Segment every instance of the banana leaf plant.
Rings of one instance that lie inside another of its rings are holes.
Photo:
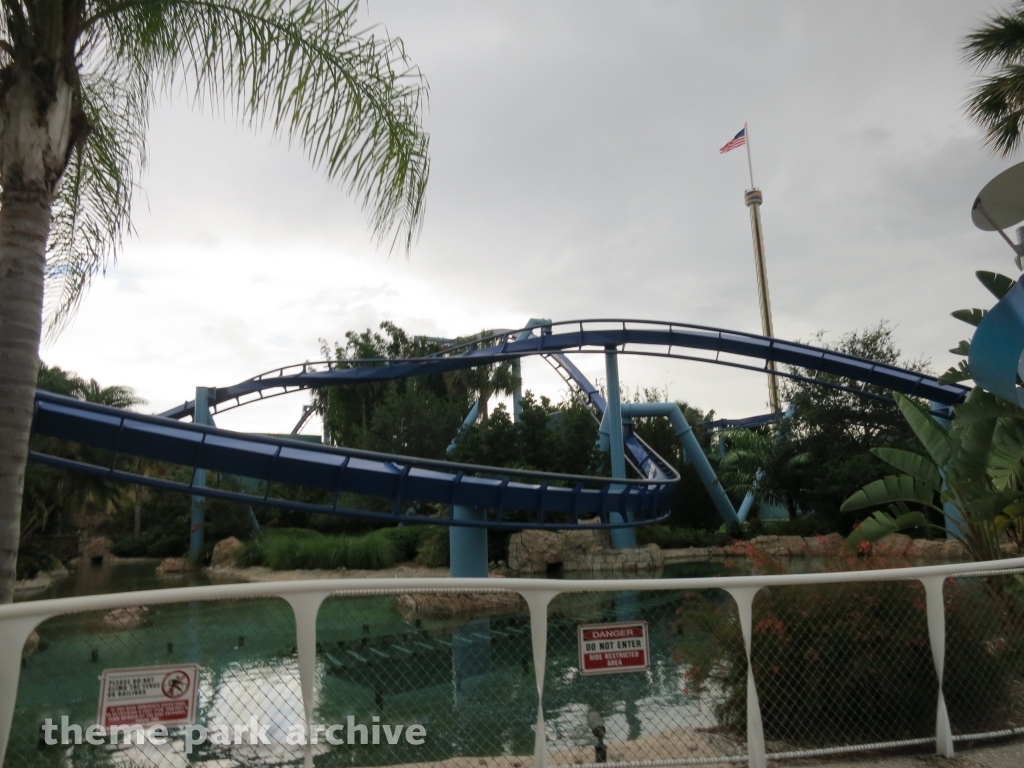
[[[970,557],[976,560],[998,559],[1002,554],[998,545],[1006,534],[1019,549],[1024,518],[1024,410],[979,388],[974,388],[965,402],[954,407],[955,417],[949,430],[920,404],[901,395],[895,395],[900,410],[920,442],[926,455],[890,448],[873,448],[872,453],[900,472],[869,483],[842,504],[842,511],[875,510],[846,540],[849,548],[857,549],[862,541],[875,541],[892,532],[927,526],[947,531],[963,543]],[[932,510],[951,522],[946,528],[930,523],[921,508]]]

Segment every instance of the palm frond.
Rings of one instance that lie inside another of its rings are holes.
[[[408,253],[423,221],[425,189],[429,173],[428,140],[420,118],[428,92],[425,78],[408,60],[401,40],[357,29],[359,2],[338,5],[331,0],[126,0],[100,0],[85,22],[86,36],[102,52],[110,74],[121,80],[150,79],[156,92],[184,91],[193,103],[232,107],[240,120],[255,127],[266,124],[303,148],[311,164],[359,198],[379,243],[393,233],[392,248],[400,242]]]
[[[95,276],[103,272],[116,259],[124,237],[132,231],[130,217],[133,193],[144,170],[149,100],[145,91],[102,75],[83,76],[81,90],[82,106],[91,125],[90,134],[83,143],[75,148],[56,192],[46,262],[46,302],[47,334],[52,339],[71,320],[84,293]]]
[[[1011,64],[1003,67],[995,74],[979,83],[965,105],[968,116],[985,131],[985,143],[998,154],[1009,155],[1021,145],[1021,122],[1024,117],[1024,64]]]
[[[975,66],[982,67],[996,61],[1024,61],[1024,16],[1019,2],[1011,15],[998,15],[990,17],[985,26],[967,35],[964,40],[963,55],[966,62]]]

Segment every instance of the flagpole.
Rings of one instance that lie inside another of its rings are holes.
[[[755,189],[752,169],[751,151],[750,132],[747,122],[744,123],[745,138],[748,160],[748,167],[750,178],[751,189]]]

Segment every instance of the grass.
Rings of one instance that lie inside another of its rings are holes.
[[[384,529],[358,536],[348,535],[327,535],[307,529],[269,529],[252,538],[243,547],[237,561],[240,566],[262,565],[274,570],[313,569],[336,570],[344,568],[373,570],[387,568],[401,561],[410,559],[410,544],[416,537],[402,529]]]

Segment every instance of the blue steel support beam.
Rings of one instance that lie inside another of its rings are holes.
[[[488,574],[488,530],[482,527],[465,527],[452,525],[449,530],[450,566],[450,576],[460,578],[486,578]],[[486,521],[486,515],[482,510],[464,505],[452,505],[452,519],[456,521]],[[475,423],[479,417],[480,403],[479,399],[472,407],[459,430],[459,432],[449,445],[446,452],[450,454],[455,449],[458,435]]]
[[[674,403],[628,403],[622,405],[621,410],[624,417],[659,416],[668,417],[686,455],[689,461],[693,465],[714,503],[722,519],[727,523],[735,522],[739,519],[735,510],[678,405]]]
[[[626,469],[624,451],[620,387],[617,356],[618,352],[613,345],[605,350],[605,361],[607,384],[607,402],[604,419],[608,427],[609,450],[612,478],[626,478]],[[611,544],[613,550],[636,548],[636,533],[630,529],[620,529],[611,531]],[[618,513],[613,512],[612,516],[620,521],[624,521]],[[631,522],[628,516],[624,520]]]
[[[449,529],[450,543],[450,573],[453,578],[486,578],[488,574],[488,529],[484,527],[473,527],[452,525]],[[460,521],[486,522],[486,516],[483,510],[456,504],[453,508],[453,520]]]
[[[194,562],[198,560],[205,538],[205,497],[195,493],[191,499],[191,517],[189,558]],[[211,425],[210,403],[215,397],[215,388],[197,387],[193,420],[195,424]],[[192,484],[195,489],[203,489],[206,485],[206,468],[195,467],[193,475]]]

